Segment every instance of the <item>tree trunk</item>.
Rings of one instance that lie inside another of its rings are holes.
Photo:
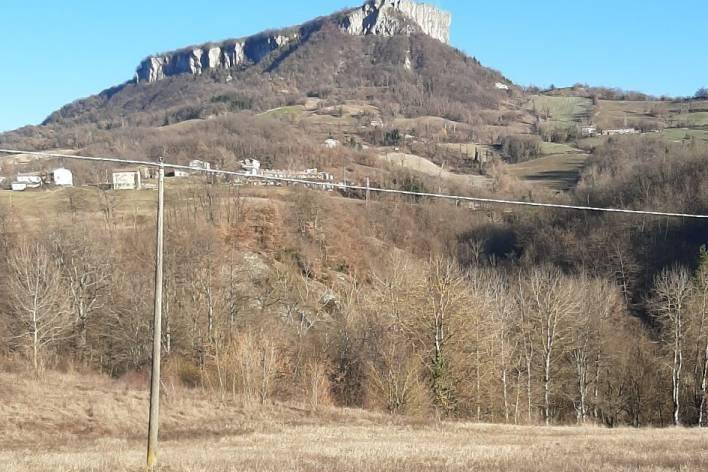
[[[531,424],[532,420],[532,379],[531,362],[531,358],[527,357],[527,389],[528,411],[528,424]]]
[[[38,343],[39,343],[37,331],[35,327],[33,334],[33,366],[35,373],[38,372],[39,368],[39,364],[38,357],[39,356],[38,349]]]
[[[550,389],[551,377],[550,379],[551,360],[550,353],[546,353],[544,361],[544,407],[544,418],[546,426],[550,426]]]
[[[600,355],[598,354],[595,359],[595,378],[593,390],[593,416],[596,422],[599,418],[598,404],[599,402],[599,393],[600,371]]]
[[[672,388],[673,412],[673,422],[674,426],[680,426],[681,422],[680,417],[680,394],[681,374],[683,359],[681,342],[682,330],[680,315],[677,315],[677,320],[675,326],[674,361],[672,371]]]
[[[521,391],[521,371],[520,367],[517,371],[516,394],[514,414],[514,424],[518,424],[519,416],[519,406]]]
[[[35,307],[32,313],[32,338],[33,360],[33,367],[36,374],[39,369],[39,341],[40,343],[38,328],[38,316],[36,306],[37,296],[36,298],[36,294],[34,298],[35,303]]]
[[[476,351],[476,389],[477,411],[477,422],[481,422],[481,385],[480,358],[479,339],[479,335],[477,334]],[[479,333],[479,329],[478,328],[476,333]]]
[[[701,397],[699,413],[699,427],[703,427],[706,426],[706,398],[708,395],[707,386],[708,380],[708,342],[706,342],[705,354],[701,386]]]
[[[508,398],[507,375],[506,368],[504,368],[502,372],[503,396],[504,405],[505,419],[505,423],[509,423],[510,412],[509,407]]]

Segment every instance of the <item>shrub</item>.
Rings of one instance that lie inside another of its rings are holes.
[[[511,163],[517,163],[531,160],[538,157],[542,151],[542,141],[538,136],[530,135],[509,135],[501,139],[501,144],[503,152]]]

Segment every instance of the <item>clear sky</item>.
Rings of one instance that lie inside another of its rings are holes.
[[[37,124],[60,106],[130,79],[139,61],[147,55],[199,43],[242,36],[266,29],[297,24],[309,19],[362,3],[357,0],[124,0],[117,2],[78,0],[0,0],[0,33],[4,42],[0,75],[0,130],[10,130],[26,124]],[[516,83],[564,86],[579,82],[637,90],[658,95],[688,96],[708,83],[708,2],[704,0],[595,0],[582,2],[569,0],[428,0],[453,13],[451,44],[479,59],[485,65],[499,70]]]

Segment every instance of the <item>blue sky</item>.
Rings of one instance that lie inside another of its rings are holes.
[[[237,37],[276,27],[291,25],[350,6],[364,3],[357,0],[269,0],[265,1],[221,0],[125,0],[118,2],[75,0],[2,0],[0,7],[0,33],[4,41],[0,79],[0,130],[10,130],[26,124],[37,124],[60,106],[130,79],[139,61],[150,54],[208,41]],[[485,1],[467,0],[429,0],[453,14],[451,44],[478,58],[483,64],[501,71],[516,83],[561,86],[582,82],[677,96],[692,95],[700,86],[708,86],[708,35],[705,28],[708,4],[705,0],[675,0],[671,2],[655,0],[534,1],[530,0]]]

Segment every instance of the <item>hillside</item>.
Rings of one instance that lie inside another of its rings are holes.
[[[285,169],[321,168],[341,177],[362,179],[365,175],[381,182],[395,180],[399,170],[391,170],[385,155],[405,146],[412,155],[458,173],[471,173],[472,178],[451,179],[451,185],[481,182],[487,187],[484,165],[472,162],[476,149],[484,149],[487,156],[493,156],[490,146],[506,125],[519,132],[528,131],[532,117],[515,102],[522,92],[500,74],[446,44],[450,14],[405,0],[367,2],[364,6],[317,19],[300,26],[260,33],[250,37],[182,49],[148,58],[139,65],[136,79],[68,105],[50,115],[43,125],[0,135],[2,146],[29,149],[71,149],[87,153],[151,159],[162,153],[171,162],[184,163],[198,155],[226,169],[238,169],[240,160],[257,157],[266,168]],[[325,140],[333,138],[342,145],[333,153],[321,149]],[[468,148],[464,156],[449,150],[458,143]],[[96,180],[82,172],[79,182]]]
[[[660,133],[667,141],[708,140],[707,101],[658,99],[638,93],[578,85],[566,89],[525,90],[448,44],[451,15],[435,8],[409,1],[377,0],[296,26],[263,32],[248,37],[192,46],[148,57],[139,64],[134,79],[52,112],[43,125],[0,134],[1,146],[26,149],[67,149],[85,153],[149,160],[163,154],[168,161],[183,164],[197,156],[226,169],[238,170],[242,159],[258,158],[266,168],[295,170],[315,167],[360,182],[367,177],[380,183],[406,180],[409,173],[420,179],[436,178],[438,187],[465,193],[503,191],[506,196],[533,193],[548,200],[556,192],[573,192],[594,149],[608,140],[603,130],[631,129],[644,134]],[[401,152],[411,157],[391,167],[390,154]],[[94,183],[98,177],[80,170],[79,183]],[[334,152],[321,147],[328,138],[341,144]],[[32,169],[32,164],[5,168],[5,174]],[[598,133],[583,134],[590,127]]]
[[[160,126],[163,121],[181,121],[185,114],[209,115],[245,109],[262,111],[315,96],[339,101],[355,99],[399,104],[403,113],[419,114],[424,110],[415,110],[410,95],[423,83],[428,91],[419,101],[420,109],[442,108],[445,102],[459,102],[472,113],[480,109],[496,109],[507,94],[494,87],[497,82],[509,83],[499,73],[483,68],[476,61],[446,46],[451,15],[433,7],[409,1],[378,0],[365,3],[363,7],[320,18],[296,27],[260,33],[251,37],[198,46],[150,57],[140,64],[134,80],[63,108],[47,118],[46,125],[108,121],[107,126],[115,126],[118,119],[130,120],[131,115],[162,113],[153,120],[133,118],[142,125]]]

